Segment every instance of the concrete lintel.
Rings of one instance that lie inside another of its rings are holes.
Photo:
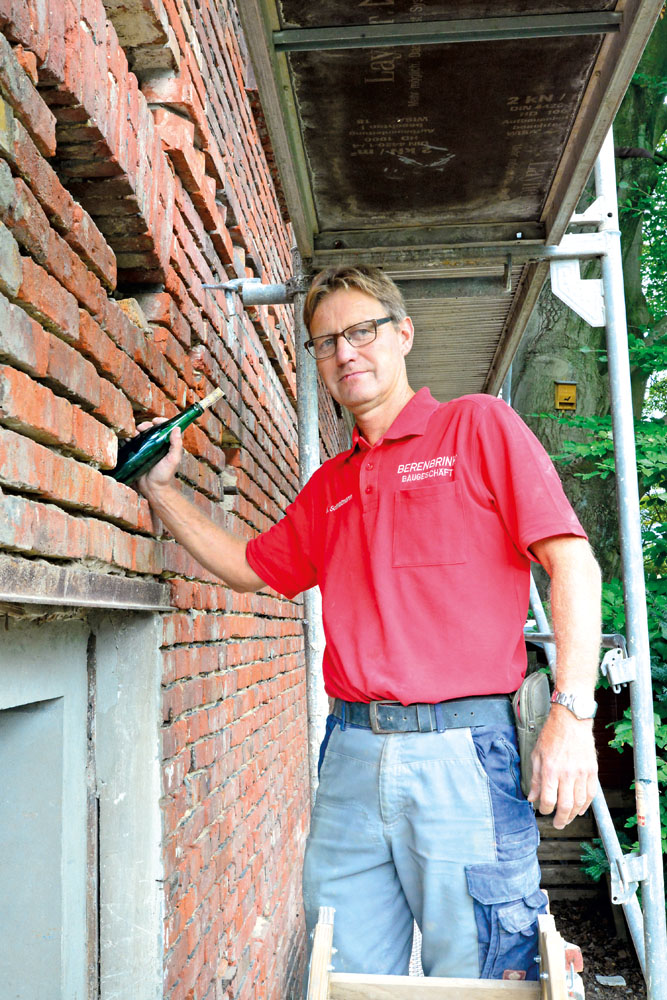
[[[5,603],[52,605],[152,611],[171,611],[168,585],[154,581],[108,574],[95,573],[71,567],[6,555],[0,555],[0,601]]]

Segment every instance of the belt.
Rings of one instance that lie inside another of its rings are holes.
[[[351,702],[334,699],[332,714],[344,723],[371,729],[375,734],[385,734],[407,732],[429,732],[485,725],[514,724],[514,715],[508,695],[492,695],[457,699],[431,704],[427,703],[411,704],[406,706],[394,701]]]

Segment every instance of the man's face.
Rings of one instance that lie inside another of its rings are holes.
[[[337,337],[335,355],[318,362],[318,369],[328,390],[335,400],[352,412],[355,416],[359,416],[401,394],[408,385],[404,360],[412,345],[413,329],[411,321],[407,319],[399,323],[387,323],[378,327],[377,338],[368,345],[354,348],[344,337]],[[340,332],[355,324],[371,319],[380,319],[387,315],[386,310],[376,298],[356,289],[340,289],[325,296],[317,307],[311,321],[310,334],[312,338]]]

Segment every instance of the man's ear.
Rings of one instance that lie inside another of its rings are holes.
[[[414,327],[410,317],[406,317],[401,323],[398,328],[401,347],[401,353],[405,356],[409,353],[412,347],[414,338]]]

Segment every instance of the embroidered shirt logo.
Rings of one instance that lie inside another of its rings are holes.
[[[452,477],[457,455],[442,455],[419,462],[399,464],[396,473],[401,475],[401,482],[410,482],[429,478],[442,477]]]
[[[335,511],[351,500],[353,497],[352,493],[336,504],[328,506],[326,510],[327,514]]]

